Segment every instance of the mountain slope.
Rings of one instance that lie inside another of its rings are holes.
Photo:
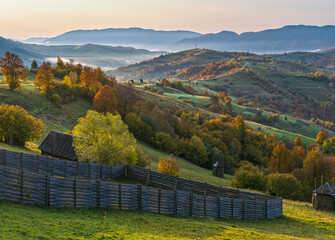
[[[276,29],[271,29],[258,32],[246,32],[239,35],[231,32],[222,32],[215,34],[207,34],[199,37],[186,39],[181,40],[173,44],[173,48],[177,50],[193,48],[196,44],[200,48],[207,48],[216,50],[233,51],[245,51],[257,53],[277,53],[297,51],[315,51],[321,49],[326,49],[335,46],[335,26],[325,26],[321,27],[300,25],[296,26],[292,25]]]

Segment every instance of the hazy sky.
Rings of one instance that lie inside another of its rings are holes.
[[[110,28],[139,27],[163,30],[191,30],[203,33],[216,32],[224,30],[231,30],[236,32],[255,31],[271,28],[277,28],[286,25],[306,24],[311,25],[335,25],[335,0],[166,0],[162,1],[158,0],[42,0],[0,0],[0,36],[11,38],[23,38],[39,36],[54,36],[70,30],[81,29],[93,29]]]

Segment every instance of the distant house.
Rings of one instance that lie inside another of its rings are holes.
[[[314,191],[312,199],[313,207],[314,209],[324,211],[335,211],[335,186],[332,185],[327,182],[327,183],[320,187]]]
[[[73,136],[74,135],[65,133],[52,130],[44,140],[39,147],[41,151],[42,155],[43,155],[69,160],[76,161],[78,160],[73,145],[72,147],[73,140]]]

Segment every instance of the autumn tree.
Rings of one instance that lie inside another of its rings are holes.
[[[36,82],[34,82],[34,84],[35,86],[40,88],[41,90],[41,95],[43,95],[50,96],[52,93],[56,83],[54,76],[51,69],[51,63],[49,62],[44,62],[41,66],[37,74],[36,78]]]
[[[303,160],[304,160],[306,156],[304,148],[301,146],[297,147],[295,147],[292,151],[292,156],[296,164],[296,167],[301,168],[303,167]]]
[[[328,138],[326,133],[324,131],[320,131],[317,135],[316,140],[317,143],[322,144],[323,144],[324,141]]]
[[[44,125],[42,121],[36,118],[31,115],[29,115],[27,111],[21,107],[12,105],[8,105],[2,104],[0,107],[0,141],[5,142],[11,144],[23,146],[26,142],[33,141],[41,137],[41,133],[43,132]]]
[[[65,67],[65,65],[62,59],[58,56],[57,59],[57,68],[60,69],[64,69]]]
[[[117,102],[115,94],[113,90],[109,85],[106,85],[102,87],[95,96],[93,100],[93,109],[98,112],[106,114],[107,112],[114,113],[117,111]]]
[[[164,87],[166,88],[170,86],[170,82],[166,79],[164,77],[161,81]]]
[[[98,81],[103,85],[111,85],[111,83],[112,83],[110,79],[104,71],[99,67],[95,69],[94,70],[94,71],[96,75]]]
[[[97,78],[97,76],[94,70],[91,68],[87,66],[85,66],[82,71],[80,77],[80,85],[82,86],[83,92],[84,95],[91,96],[94,92],[94,96],[98,90],[100,86],[100,84]]]
[[[109,165],[118,165],[126,163],[132,164],[136,164],[137,160],[138,160],[136,148],[137,148],[136,140],[133,135],[129,133],[127,125],[123,123],[122,118],[118,115],[114,115],[110,113],[102,114],[95,111],[88,111],[86,117],[79,119],[79,123],[73,129],[74,140],[73,144],[77,155],[78,155],[79,159],[84,161]]]
[[[78,76],[76,72],[74,71],[72,71],[68,74],[70,75],[66,75],[63,80],[62,83],[67,85],[71,87],[72,86],[76,85],[78,81]]]
[[[25,80],[27,75],[26,72],[23,62],[19,56],[19,55],[7,51],[5,54],[5,57],[0,57],[0,68],[4,76],[6,81],[8,84],[10,89],[12,90],[16,89],[21,90],[21,82]]]
[[[296,164],[291,154],[285,147],[283,144],[278,144],[273,150],[271,158],[269,165],[269,167],[272,173],[288,173],[292,172],[295,168]]]
[[[297,147],[302,146],[303,146],[303,144],[302,140],[298,137],[296,137],[296,139],[294,141],[294,146],[299,146]]]
[[[323,176],[325,181],[329,180],[331,173],[329,162],[327,161],[322,153],[319,149],[313,149],[309,151],[308,150],[307,156],[303,163],[303,168],[304,168],[306,172],[306,177],[311,180],[308,180],[312,183],[314,181],[314,177],[320,179],[323,174]]]

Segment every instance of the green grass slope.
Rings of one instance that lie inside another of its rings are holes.
[[[305,204],[289,201],[284,201],[284,217],[272,220],[210,220],[201,218],[166,216],[130,211],[126,211],[95,209],[80,209],[50,208],[0,201],[0,239],[62,239],[66,240],[75,239],[151,239],[335,239],[335,214],[314,211],[310,204]]]

